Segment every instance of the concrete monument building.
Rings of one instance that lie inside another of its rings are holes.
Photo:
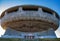
[[[33,5],[20,5],[22,6],[17,6],[10,8],[6,10],[2,13],[0,18],[1,20],[1,25],[4,30],[6,30],[5,34],[1,37],[5,38],[24,38],[29,39],[42,38],[57,38],[54,31],[58,28],[59,24],[59,18],[58,14],[54,11],[46,7]]]

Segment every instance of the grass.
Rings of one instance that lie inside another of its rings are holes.
[[[39,39],[33,39],[31,40],[27,39],[29,40],[17,38],[0,38],[0,41],[60,41],[60,39],[58,38],[51,38]]]

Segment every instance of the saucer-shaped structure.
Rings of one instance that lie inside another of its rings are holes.
[[[39,32],[47,30],[51,28],[53,28],[55,30],[58,28],[59,24],[59,18],[58,14],[54,11],[46,7],[33,5],[20,5],[22,6],[17,6],[10,8],[6,10],[2,13],[0,19],[1,17],[1,24],[2,28],[6,30],[7,27],[9,27],[18,31],[25,32]]]

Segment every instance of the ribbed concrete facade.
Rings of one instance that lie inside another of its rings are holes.
[[[6,31],[4,35],[1,37],[4,37],[9,36],[6,38],[10,38],[12,37],[15,38],[13,37],[18,38],[56,38],[56,36],[54,32],[58,27],[59,25],[59,19],[57,13],[52,10],[49,9],[49,8],[37,6],[27,5],[25,6],[20,6],[11,8],[2,13],[1,18],[1,27],[2,25],[3,29],[6,29]],[[16,8],[17,8],[17,9],[16,10]],[[9,10],[10,10],[10,11],[9,12]]]

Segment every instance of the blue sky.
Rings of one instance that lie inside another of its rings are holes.
[[[0,16],[2,12],[7,9],[14,6],[21,5],[31,4],[34,5],[39,5],[47,7],[55,11],[60,15],[60,0],[0,0]],[[60,37],[60,27],[56,32],[57,36]],[[58,36],[58,34],[59,34],[59,35]]]
[[[59,7],[60,9],[60,0],[0,0],[0,5],[4,5],[8,7],[13,6],[25,4],[29,4],[40,5],[50,8],[54,10],[58,13],[59,13],[59,16],[60,14],[59,10],[60,11]]]

